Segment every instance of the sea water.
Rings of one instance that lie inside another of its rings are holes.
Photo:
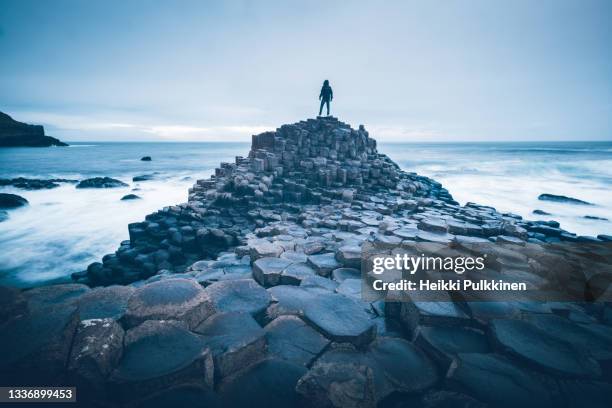
[[[9,211],[9,219],[0,223],[0,283],[28,287],[54,281],[68,280],[71,273],[83,270],[89,263],[100,260],[104,254],[114,252],[122,240],[128,239],[127,224],[143,220],[146,215],[158,209],[187,201],[187,191],[197,179],[209,177],[221,161],[233,161],[235,156],[248,154],[249,143],[73,143],[68,148],[0,148],[0,178],[28,177],[33,178],[65,178],[78,179],[107,176],[127,182],[129,187],[106,189],[76,189],[74,184],[62,184],[56,189],[29,191],[8,187],[0,187],[0,192],[19,194],[29,201],[29,206]],[[462,205],[469,201],[492,206],[503,212],[512,212],[529,219],[555,219],[567,230],[583,235],[611,234],[612,222],[583,218],[588,215],[612,220],[612,142],[570,142],[566,143],[430,143],[380,144],[379,151],[387,154],[405,170],[430,177],[442,183]],[[566,195],[594,203],[593,207],[540,201],[536,198],[542,193]],[[153,180],[133,183],[133,176],[153,174]],[[130,193],[138,194],[141,200],[121,201],[121,197]],[[550,212],[550,216],[532,215],[535,208]],[[140,161],[141,156],[152,156],[152,162]]]

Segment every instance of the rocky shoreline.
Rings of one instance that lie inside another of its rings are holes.
[[[198,181],[189,192],[189,202],[163,209],[129,226],[130,239],[81,273],[72,275],[76,283],[43,287],[24,291],[2,287],[1,299],[0,384],[77,384],[85,401],[106,406],[166,406],[188,401],[207,406],[274,406],[363,407],[597,406],[612,398],[612,306],[603,303],[445,302],[366,302],[361,296],[361,246],[365,241],[409,248],[423,242],[457,245],[504,243],[527,248],[542,244],[606,244],[611,236],[581,237],[561,229],[555,221],[531,221],[472,203],[461,207],[438,182],[403,170],[376,148],[376,142],[361,125],[357,130],[333,118],[311,119],[253,136],[250,153],[232,163],[222,163],[211,178]],[[501,275],[538,278],[534,264],[512,252],[501,255]],[[592,286],[592,276],[575,276],[566,284],[570,290]],[[609,281],[609,261],[603,260],[601,274]],[[539,258],[540,263],[559,261]]]

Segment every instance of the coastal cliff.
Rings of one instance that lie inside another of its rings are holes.
[[[451,246],[456,255],[468,253],[472,245],[495,245],[495,274],[506,279],[555,284],[559,276],[540,273],[548,266],[559,266],[564,290],[579,297],[597,292],[597,276],[611,277],[601,247],[609,237],[581,237],[560,229],[556,221],[534,222],[472,203],[461,207],[438,182],[403,170],[377,149],[377,143],[361,125],[357,130],[333,118],[316,118],[285,126],[254,136],[248,155],[220,165],[209,179],[196,181],[187,202],[149,214],[143,222],[129,224],[129,241],[73,277],[76,283],[41,287],[25,291],[1,287],[0,384],[77,384],[82,400],[110,406],[170,406],[190,401],[208,406],[272,406],[363,407],[386,406],[583,406],[608,400],[612,395],[611,378],[612,310],[608,304],[581,302],[490,302],[451,298],[438,302],[367,300],[362,296],[362,246],[372,243],[411,250],[425,243]],[[593,274],[566,272],[560,265],[594,261]]]
[[[32,125],[16,121],[7,114],[0,112],[0,147],[38,147],[61,146],[67,146],[67,144],[55,138],[45,135],[44,127],[40,125]]]

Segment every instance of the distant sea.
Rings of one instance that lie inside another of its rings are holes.
[[[209,177],[221,161],[233,161],[236,155],[247,155],[249,147],[248,143],[73,143],[68,148],[0,148],[0,177],[59,178],[80,179],[99,176],[113,177],[128,183],[130,187],[111,189],[76,189],[72,183],[49,190],[28,191],[9,187],[0,187],[0,191],[18,194],[29,200],[29,206],[9,212],[9,219],[0,223],[0,284],[31,286],[68,279],[71,273],[85,269],[88,264],[101,259],[104,254],[114,252],[122,240],[128,239],[127,224],[144,219],[145,215],[165,206],[186,202],[188,189],[197,179]],[[512,212],[529,219],[555,219],[561,223],[561,227],[581,235],[612,234],[612,221],[583,218],[588,215],[612,220],[612,142],[568,142],[564,143],[429,143],[379,144],[379,151],[387,154],[405,170],[430,177],[442,183],[461,204],[471,201],[494,207],[503,212]],[[591,202],[596,206],[582,206],[540,201],[536,198],[542,193],[566,195]],[[152,181],[132,182],[132,176],[154,174]],[[142,200],[120,201],[121,197],[129,192],[141,196]],[[546,210],[551,216],[532,215],[534,209]],[[144,162],[139,159],[146,155],[153,157],[151,162]]]

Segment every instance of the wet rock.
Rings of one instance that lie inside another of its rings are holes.
[[[249,366],[261,360],[265,355],[266,340],[263,330],[249,313],[239,312],[222,312],[212,316],[196,327],[195,331],[203,336],[205,343],[211,350],[214,360],[215,374],[217,379],[223,378]]]
[[[120,325],[111,318],[105,319],[96,319],[82,320],[79,325],[75,337],[68,365],[68,369],[73,380],[78,386],[96,391],[102,391],[105,380],[119,362],[122,353],[124,332]]]
[[[139,160],[144,161],[152,161],[152,158],[149,156],[144,156]]]
[[[96,288],[81,295],[77,301],[81,320],[100,319],[104,319],[109,318],[113,320],[118,320],[122,318],[127,310],[128,302],[135,290],[134,287],[114,285],[112,286]]]
[[[545,201],[551,201],[556,202],[573,204],[588,205],[592,205],[594,204],[578,199],[561,195],[547,194],[541,194],[538,196],[538,200]]]
[[[0,210],[0,222],[6,221],[8,218],[8,213],[6,211],[2,210]]]
[[[531,407],[541,407],[554,406],[552,397],[550,393],[550,387],[540,381],[538,377],[503,358],[493,354],[467,353],[458,355],[449,370],[446,381],[449,387],[456,389],[461,392],[465,392],[479,400],[493,407],[504,407],[513,408],[518,406]]]
[[[250,406],[257,407],[282,408],[299,406],[300,399],[296,389],[296,384],[306,371],[304,367],[287,361],[275,359],[267,359],[258,363],[228,379],[220,387],[220,394],[223,407],[246,407]]]
[[[158,391],[187,384],[205,387],[212,387],[213,381],[213,362],[212,355],[199,336],[189,331],[185,323],[176,321],[159,321],[149,320],[126,332],[124,342],[124,350],[120,363],[109,379],[120,400],[129,400],[146,396]]]
[[[127,194],[122,197],[121,200],[134,200],[141,199],[141,197],[135,194]]]
[[[353,344],[357,346],[364,346],[370,343],[376,337],[376,326],[372,320],[372,316],[366,312],[361,304],[357,301],[339,294],[325,294],[317,297],[315,302],[307,303],[303,311],[303,316],[306,322],[332,340],[338,342],[345,342]]]
[[[0,193],[0,209],[11,209],[20,207],[28,205],[28,201],[24,198],[18,195],[5,193]]]
[[[329,343],[327,339],[309,326],[297,316],[280,316],[264,327],[268,345],[268,352],[272,355],[280,359],[289,361],[296,364],[307,366],[318,356]]]
[[[79,321],[77,307],[65,304],[58,306],[47,305],[43,308],[37,308],[19,318],[10,321],[2,327],[2,336],[0,336],[0,377],[5,385],[37,384],[44,385],[49,385],[61,383],[73,338]]]
[[[361,274],[360,270],[353,268],[339,268],[332,271],[332,277],[336,282],[341,283],[347,279],[361,279]]]
[[[210,297],[216,311],[221,312],[246,312],[255,316],[265,311],[272,299],[270,294],[266,290],[251,279],[239,279],[237,280],[228,280],[215,283],[206,288],[206,291]]]
[[[8,179],[0,179],[0,186],[14,186],[14,187],[26,190],[33,190],[52,189],[60,186],[59,182],[60,183],[77,183],[79,180],[63,179],[34,179],[19,177],[20,178]]]
[[[536,215],[551,215],[551,214],[545,211],[538,209],[534,210],[531,212]]]
[[[127,184],[119,180],[107,177],[96,177],[94,178],[86,179],[79,182],[75,187],[79,189],[86,188],[108,188],[127,187]]]
[[[142,175],[134,176],[132,179],[133,182],[149,181],[154,179],[156,177],[152,174],[144,174],[146,175]]]
[[[300,285],[303,280],[309,277],[315,276],[315,270],[305,262],[295,262],[290,265],[284,269],[281,275],[280,279],[280,283],[284,285]]]
[[[597,362],[582,351],[577,349],[570,344],[545,331],[530,323],[518,320],[492,320],[491,325],[491,335],[498,348],[503,351],[510,353],[539,368],[557,375],[579,377],[597,377],[601,375],[601,370]]]
[[[168,279],[151,283],[137,289],[128,301],[128,308],[123,319],[127,327],[133,327],[147,320],[165,320],[172,319],[185,321],[191,329],[214,313],[214,306],[208,293],[194,280],[182,279]]]
[[[361,248],[356,245],[346,245],[341,247],[340,247],[336,253],[336,260],[344,266],[348,268],[361,268]]]
[[[337,293],[344,295],[348,297],[352,297],[357,299],[361,299],[362,291],[362,279],[345,279],[336,289]]]

